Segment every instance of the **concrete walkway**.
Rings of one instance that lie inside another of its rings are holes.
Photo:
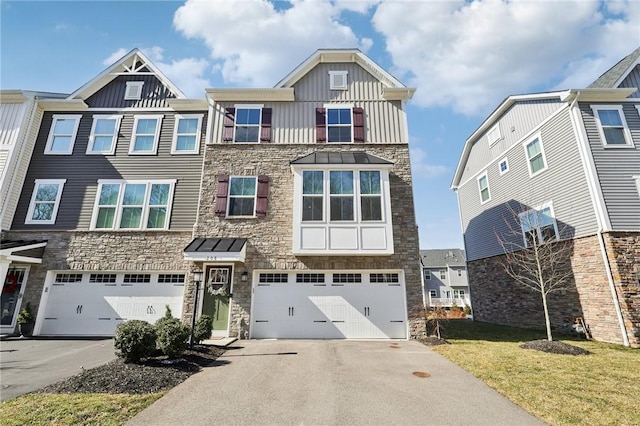
[[[423,345],[414,341],[353,341],[243,340],[234,343],[215,365],[193,376],[128,422],[128,426],[233,424],[240,425],[539,425],[543,423],[503,397],[479,380]]]

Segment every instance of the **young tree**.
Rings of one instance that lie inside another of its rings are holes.
[[[516,282],[540,294],[542,299],[548,341],[553,341],[552,337],[548,303],[548,297],[550,293],[566,290],[572,273],[570,261],[572,246],[572,239],[560,239],[560,233],[550,207],[543,207],[538,210],[534,209],[518,212],[510,207],[510,214],[514,220],[504,219],[508,230],[503,234],[497,234],[498,240],[504,251],[503,266],[506,273]]]

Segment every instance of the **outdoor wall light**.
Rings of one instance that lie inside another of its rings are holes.
[[[248,273],[246,270],[241,273],[241,280],[242,282],[246,282],[248,279]]]

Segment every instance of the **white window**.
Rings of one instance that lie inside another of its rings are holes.
[[[100,180],[94,208],[91,229],[168,229],[175,180],[149,181],[104,181]]]
[[[230,177],[229,186],[228,209],[227,216],[255,216],[255,212],[257,188],[257,177]]]
[[[487,132],[487,138],[490,146],[492,145],[501,139],[501,135],[499,123],[495,125]]]
[[[122,117],[118,115],[93,115],[93,122],[86,153],[89,154],[114,154],[115,150],[120,123]]]
[[[137,115],[134,119],[133,132],[129,152],[129,154],[156,154],[163,115]]]
[[[600,136],[604,147],[634,147],[629,128],[626,122],[622,106],[592,105],[591,107],[594,113]]]
[[[486,173],[478,177],[478,183],[481,201],[481,204],[485,203],[490,200],[490,194],[489,190],[488,177]]]
[[[425,280],[431,280],[431,272],[429,271],[425,271]]]
[[[348,71],[329,71],[330,81],[330,90],[346,90],[348,87],[348,81],[347,79],[348,75]]]
[[[354,171],[329,171],[329,215],[330,221],[354,221]]]
[[[171,153],[174,154],[198,154],[199,152],[202,119],[203,115],[199,114],[197,115],[176,115],[172,148]]]
[[[257,143],[259,142],[261,123],[262,109],[262,105],[236,105],[235,112],[235,117],[234,142],[241,143]]]
[[[68,155],[72,154],[73,148],[79,125],[81,115],[53,115],[53,120],[45,148],[44,154],[63,155]]]
[[[446,280],[447,277],[446,270],[441,270],[439,271],[440,279],[442,280]]]
[[[501,176],[509,171],[508,159],[506,158],[499,162],[499,170]]]
[[[529,247],[535,245],[542,244],[550,241],[554,241],[558,239],[558,230],[551,203],[546,203],[543,205],[519,214],[519,219],[523,234],[523,238],[526,246]]]
[[[144,82],[142,81],[127,81],[126,84],[126,89],[124,99],[127,100],[137,100],[141,99],[142,89]]]
[[[465,296],[465,290],[458,290],[454,289],[454,298],[464,298]]]
[[[27,224],[54,224],[59,206],[64,184],[67,179],[55,180],[41,180],[36,180],[30,204],[25,222]]]
[[[531,177],[535,176],[545,170],[546,170],[547,166],[540,134],[538,135],[528,141],[524,143],[525,152],[528,162],[529,172]]]
[[[327,143],[349,143],[353,141],[352,111],[352,107],[326,107]]]
[[[324,217],[323,213],[324,209],[324,171],[312,170],[314,171],[303,171],[302,198],[302,221],[323,221]]]

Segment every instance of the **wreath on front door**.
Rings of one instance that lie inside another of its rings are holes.
[[[209,279],[206,284],[207,290],[211,295],[218,296],[229,296],[229,276],[228,278],[229,271],[226,269],[212,269],[210,273]]]
[[[18,290],[19,286],[18,285],[18,280],[16,276],[12,273],[9,273],[6,277],[2,292],[3,293],[12,293]]]
[[[222,284],[213,282],[209,282],[208,284],[207,282],[207,290],[211,295],[218,296],[228,296],[229,285],[226,283]]]

